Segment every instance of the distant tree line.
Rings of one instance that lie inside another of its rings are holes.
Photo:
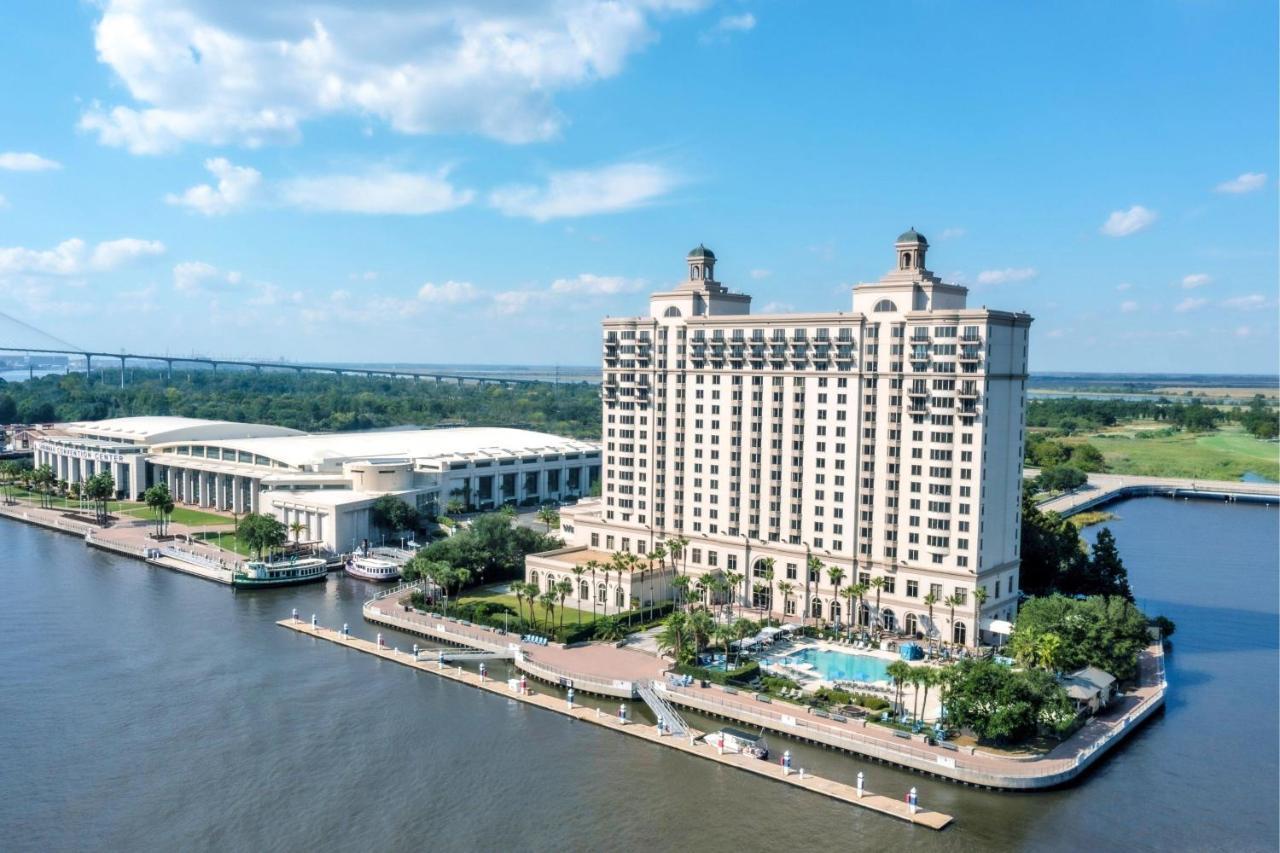
[[[168,379],[163,371],[129,370],[125,387],[80,373],[40,377],[17,383],[0,382],[0,424],[90,420],[136,415],[169,415],[273,424],[309,431],[338,431],[449,423],[484,426],[513,426],[598,441],[601,411],[597,387],[580,383],[501,386],[355,376],[334,376],[276,371],[224,371],[194,370]]]
[[[1280,420],[1280,412],[1275,405],[1269,405],[1262,395],[1256,395],[1246,407],[1237,406],[1227,409],[1206,405],[1197,401],[1191,403],[1160,398],[1153,400],[1134,400],[1116,399],[1098,400],[1069,397],[1031,400],[1027,408],[1027,423],[1029,427],[1050,430],[1067,436],[1084,431],[1095,431],[1127,421],[1150,420],[1174,429],[1198,432],[1212,431],[1228,420],[1239,421],[1251,432],[1261,438],[1275,437],[1275,429]],[[1267,428],[1259,426],[1263,422],[1268,422],[1271,434],[1266,436]]]

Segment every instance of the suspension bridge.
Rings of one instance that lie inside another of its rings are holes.
[[[498,385],[503,387],[545,384],[544,380],[434,371],[430,369],[396,368],[366,365],[321,364],[268,359],[226,358],[203,354],[179,355],[86,349],[50,334],[12,315],[0,311],[0,352],[25,357],[25,367],[31,377],[39,366],[37,356],[61,356],[66,358],[64,369],[70,371],[73,358],[81,361],[86,374],[92,376],[96,359],[100,370],[109,368],[114,375],[118,368],[120,386],[124,388],[129,365],[164,369],[167,378],[172,378],[175,366],[216,370],[293,371],[298,374],[319,373],[341,376],[379,377],[448,382]]]

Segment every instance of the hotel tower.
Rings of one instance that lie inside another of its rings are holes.
[[[750,295],[732,292],[715,278],[716,255],[701,244],[686,256],[686,280],[650,296],[647,315],[602,322],[603,494],[562,512],[566,550],[531,557],[532,578],[554,580],[568,565],[626,550],[642,556],[660,542],[687,538],[678,569],[693,579],[713,573],[732,581],[730,594],[756,617],[766,612],[787,622],[859,623],[971,645],[996,621],[1014,617],[1018,591],[1020,506],[1030,315],[967,306],[967,288],[943,282],[925,266],[929,242],[912,228],[897,238],[892,269],[878,281],[856,285],[846,311],[752,315]],[[624,604],[622,585],[607,573],[580,587],[605,605]],[[668,582],[627,586],[625,604],[636,606],[636,596],[670,597]],[[847,589],[865,583],[865,595],[850,600]]]

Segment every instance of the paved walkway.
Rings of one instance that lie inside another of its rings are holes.
[[[1052,511],[1067,516],[1117,499],[1127,493],[1196,494],[1208,497],[1280,500],[1280,484],[1134,476],[1107,474],[1089,474],[1087,484],[1079,489],[1039,504],[1041,511]],[[1028,469],[1029,475],[1035,469]]]

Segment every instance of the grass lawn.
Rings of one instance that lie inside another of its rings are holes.
[[[1271,480],[1280,480],[1280,443],[1263,441],[1252,437],[1235,425],[1229,425],[1212,434],[1179,433],[1148,438],[1137,437],[1142,431],[1140,423],[1124,426],[1100,435],[1080,435],[1065,439],[1066,443],[1090,443],[1104,455],[1109,472],[1118,474],[1224,480],[1238,480],[1245,474],[1251,472]]]
[[[502,591],[508,585],[504,583],[474,589],[466,591],[458,601],[462,603],[483,601],[500,603],[509,606],[513,612],[521,612],[521,606],[516,596]],[[574,600],[572,597],[565,600],[564,625],[589,624],[594,620],[591,610],[581,611],[569,605]],[[557,626],[561,624],[561,608],[558,603],[552,617],[553,624]],[[540,622],[545,619],[546,613],[540,605],[535,605],[534,609],[536,617]],[[529,618],[529,601],[525,599],[522,605],[525,618]],[[598,616],[604,615],[598,612]]]
[[[170,521],[190,526],[200,526],[229,525],[233,524],[233,518],[213,513],[181,507],[176,507],[170,517]],[[119,514],[140,518],[151,518],[151,510],[144,504],[133,504],[134,509],[129,509]]]
[[[255,556],[247,544],[240,541],[234,533],[226,532],[205,532],[197,534],[196,538],[221,548],[235,552],[243,556],[250,557]]]

